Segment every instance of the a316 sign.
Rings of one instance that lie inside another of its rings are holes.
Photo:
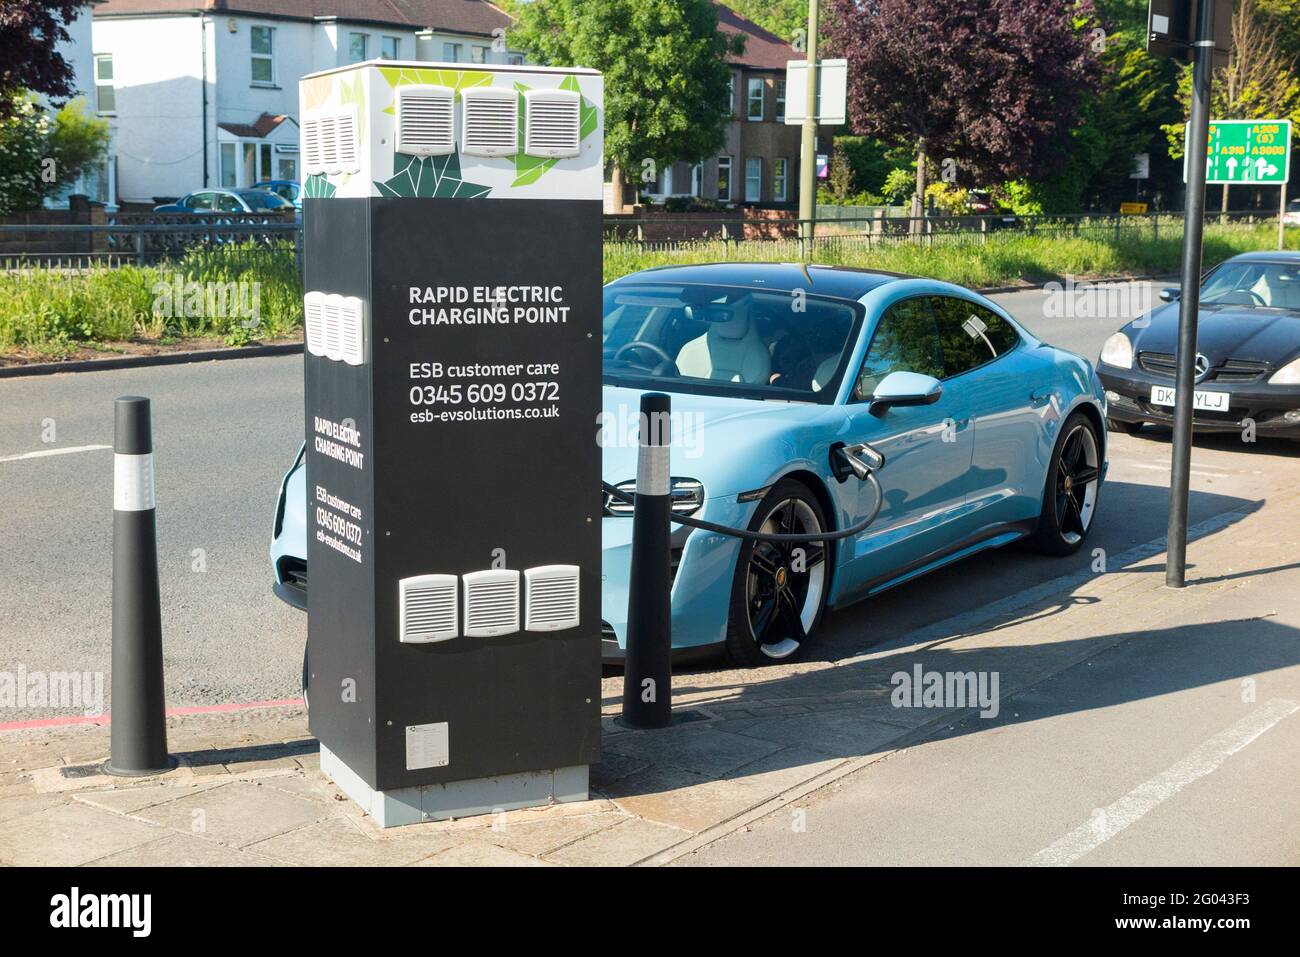
[[[1256,184],[1277,185],[1289,182],[1291,150],[1291,120],[1211,120],[1209,126],[1206,184]]]

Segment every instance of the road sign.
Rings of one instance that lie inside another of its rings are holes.
[[[1138,180],[1145,180],[1150,178],[1150,153],[1139,153],[1133,155],[1133,168],[1128,178]]]
[[[1120,204],[1120,213],[1123,215],[1141,215],[1148,213],[1148,204],[1144,202],[1124,202]]]
[[[847,83],[847,59],[821,59],[817,65],[817,122],[822,125],[843,125],[847,122],[846,107]],[[786,112],[784,121],[786,125],[799,125],[804,122],[806,110],[807,61],[788,61],[787,65],[786,86]]]
[[[1289,182],[1292,125],[1290,120],[1211,120],[1209,130],[1207,165],[1207,184],[1223,184],[1281,185]],[[1186,181],[1186,149],[1183,174]]]
[[[1201,2],[1214,2],[1213,39],[1214,68],[1226,66],[1231,43],[1231,19],[1233,7],[1231,0],[1149,0],[1147,50],[1151,55],[1169,57],[1190,62],[1195,30],[1199,14],[1198,7]]]

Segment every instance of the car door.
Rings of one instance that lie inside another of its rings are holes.
[[[901,299],[887,308],[876,325],[847,406],[850,421],[848,433],[856,441],[867,441],[883,453],[888,463],[878,476],[885,497],[878,517],[867,531],[853,539],[841,585],[847,597],[864,594],[893,576],[923,565],[963,536],[962,518],[969,482],[973,444],[964,385],[945,383],[939,400],[933,404],[872,410],[869,400],[875,386],[892,371],[909,371],[943,378],[944,364],[940,334],[928,296]],[[865,485],[860,489],[857,520],[873,506],[873,492]]]
[[[963,395],[963,407],[973,426],[973,453],[967,493],[968,531],[977,536],[996,532],[1000,526],[1036,518],[1040,509],[1040,469],[1034,465],[1042,430],[1042,414],[1052,399],[1037,364],[1027,359],[1020,334],[1011,322],[979,303],[959,297],[937,296],[930,298],[942,343],[944,362],[944,385]]]

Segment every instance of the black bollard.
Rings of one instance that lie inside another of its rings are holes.
[[[662,393],[645,393],[641,399],[640,435],[633,524],[623,698],[622,722],[632,728],[664,728],[672,723],[671,709],[670,484],[670,397]]]
[[[150,405],[148,398],[130,396],[117,398],[115,405],[111,711],[111,757],[104,767],[107,774],[130,776],[160,774],[177,764],[167,752],[160,602]]]

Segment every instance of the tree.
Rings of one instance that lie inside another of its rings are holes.
[[[1232,39],[1227,65],[1214,70],[1210,108],[1213,119],[1290,119],[1300,125],[1300,63],[1284,44],[1286,26],[1253,0],[1237,0],[1232,19]],[[1185,127],[1182,121],[1164,124],[1171,158],[1182,159]],[[1187,65],[1179,77],[1178,98],[1186,115],[1190,111],[1192,71]],[[1222,211],[1228,211],[1229,190],[1226,185],[1222,191]]]
[[[807,0],[729,0],[725,5],[747,19],[788,43],[795,44],[806,36],[808,9]],[[802,46],[798,49],[807,49]]]
[[[681,160],[693,162],[718,151],[725,141],[725,109],[730,89],[726,55],[743,51],[743,39],[718,32],[716,11],[709,0],[537,0],[517,7],[519,18],[509,41],[545,63],[583,66],[601,70],[605,81],[605,154],[613,169],[615,204],[621,209],[624,171],[632,170],[644,180],[653,180],[657,168]]]
[[[21,102],[15,95],[24,90],[44,95],[57,102],[65,101],[75,93],[73,70],[57,50],[59,43],[70,41],[66,27],[85,11],[88,17],[88,5],[83,2],[36,2],[32,0],[3,0],[0,4],[0,119],[12,117]]]
[[[1100,66],[1088,32],[1095,20],[1091,0],[967,0],[959,5],[947,0],[826,0],[828,55],[848,58],[850,119],[856,132],[911,145],[917,159],[913,214],[920,215],[932,158],[957,184],[972,185],[1048,174],[1064,165],[1070,131],[1077,125],[1084,96],[1097,88]]]
[[[52,118],[31,95],[18,95],[10,98],[0,122],[0,215],[34,209],[40,206],[43,200],[75,180],[87,168],[100,160],[107,149],[109,134],[107,122],[86,114],[83,100],[75,100],[67,104]]]

